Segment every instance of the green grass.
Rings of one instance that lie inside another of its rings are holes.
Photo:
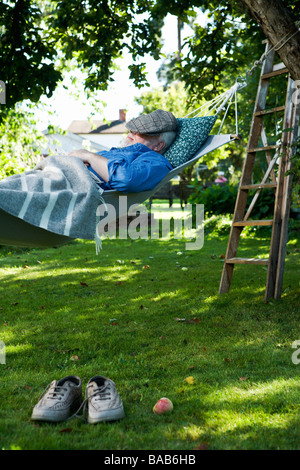
[[[282,299],[265,304],[263,300],[266,276],[264,267],[236,266],[230,292],[219,297],[218,289],[228,237],[211,232],[205,239],[204,247],[197,251],[185,251],[185,242],[180,240],[105,240],[100,254],[96,256],[94,242],[76,241],[60,248],[30,250],[2,247],[0,251],[0,338],[6,345],[6,364],[0,364],[0,449],[37,449],[176,450],[192,450],[201,445],[214,449],[300,449],[300,365],[292,363],[292,342],[300,339],[299,322],[299,240],[291,237],[286,261]],[[84,387],[93,375],[105,375],[114,380],[123,401],[126,415],[123,421],[90,425],[78,419],[56,424],[34,423],[30,420],[32,409],[48,382],[71,374],[80,375]],[[240,255],[268,256],[269,238],[258,234],[242,240]],[[172,399],[175,408],[171,414],[163,416],[154,415],[151,408],[162,395]],[[195,383],[189,384],[185,379],[191,375]]]

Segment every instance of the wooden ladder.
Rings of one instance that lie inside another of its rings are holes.
[[[229,291],[232,279],[234,266],[238,264],[250,264],[267,266],[267,275],[265,297],[266,302],[271,298],[279,299],[281,295],[286,247],[288,236],[288,226],[292,186],[292,175],[285,176],[291,165],[290,157],[293,151],[292,145],[297,139],[300,109],[298,91],[292,79],[288,75],[287,82],[287,88],[285,105],[270,109],[265,109],[270,81],[271,77],[289,72],[282,63],[274,65],[274,52],[267,41],[266,48],[267,56],[263,63],[258,87],[255,105],[242,173],[236,201],[232,223],[219,290],[219,295]],[[238,258],[237,254],[240,236],[244,226],[272,226],[269,259],[253,258]],[[261,190],[267,188],[274,192],[274,209],[273,220],[250,220],[249,217]],[[290,129],[283,133],[280,144],[268,145],[267,137],[263,124],[263,118],[268,114],[284,111],[283,129]],[[261,151],[265,152],[268,166],[267,170],[261,182],[257,184],[252,184],[253,170],[256,154]],[[250,189],[257,190],[247,210],[248,193]],[[274,171],[274,164],[279,160],[277,176]],[[260,137],[263,144],[262,148],[258,146]],[[272,151],[276,152],[272,158]]]

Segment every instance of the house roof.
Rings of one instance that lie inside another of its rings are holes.
[[[125,126],[126,122],[125,121],[117,120],[112,121],[109,123],[98,120],[91,121],[87,120],[73,120],[67,130],[72,133],[77,134],[123,134],[128,132]]]
[[[41,149],[41,154],[66,154],[70,152],[79,148],[84,148],[86,143],[90,144],[89,150],[93,152],[98,152],[104,150],[108,150],[107,146],[100,145],[99,143],[87,141],[85,138],[75,134],[67,132],[66,134],[49,134],[48,129],[43,132],[47,137],[48,142],[42,150]]]

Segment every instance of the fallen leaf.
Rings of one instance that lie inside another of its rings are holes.
[[[24,389],[29,390],[31,390],[31,387],[26,385],[24,385]]]
[[[189,368],[187,369],[191,370],[195,368],[194,366],[187,367]]]
[[[68,433],[72,432],[73,428],[64,428],[60,430],[59,433]]]
[[[194,384],[195,382],[194,377],[192,376],[188,376],[190,377],[186,377],[185,380],[186,382],[190,384]]]
[[[225,360],[228,364],[230,361],[230,359],[229,358],[225,358]]]
[[[77,355],[73,355],[71,358],[72,361],[78,361],[79,360],[79,356]]]
[[[195,450],[208,450],[208,443],[204,442],[203,442],[199,444],[195,447],[194,451]]]
[[[124,282],[121,281],[119,281],[114,284],[116,285],[120,285]]]
[[[146,269],[150,269],[150,266],[148,265],[144,265],[143,268]]]
[[[81,285],[84,286],[88,287],[88,284],[84,282],[80,282]]]
[[[194,317],[194,318],[187,321],[187,323],[199,323],[202,321],[198,318]]]
[[[247,377],[240,377],[239,380],[242,381],[247,380]]]

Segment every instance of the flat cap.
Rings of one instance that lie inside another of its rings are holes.
[[[175,117],[171,112],[158,109],[148,114],[143,114],[140,116],[131,120],[126,124],[126,128],[130,131],[140,134],[153,135],[159,134],[163,132],[176,131],[177,125],[177,121]]]

